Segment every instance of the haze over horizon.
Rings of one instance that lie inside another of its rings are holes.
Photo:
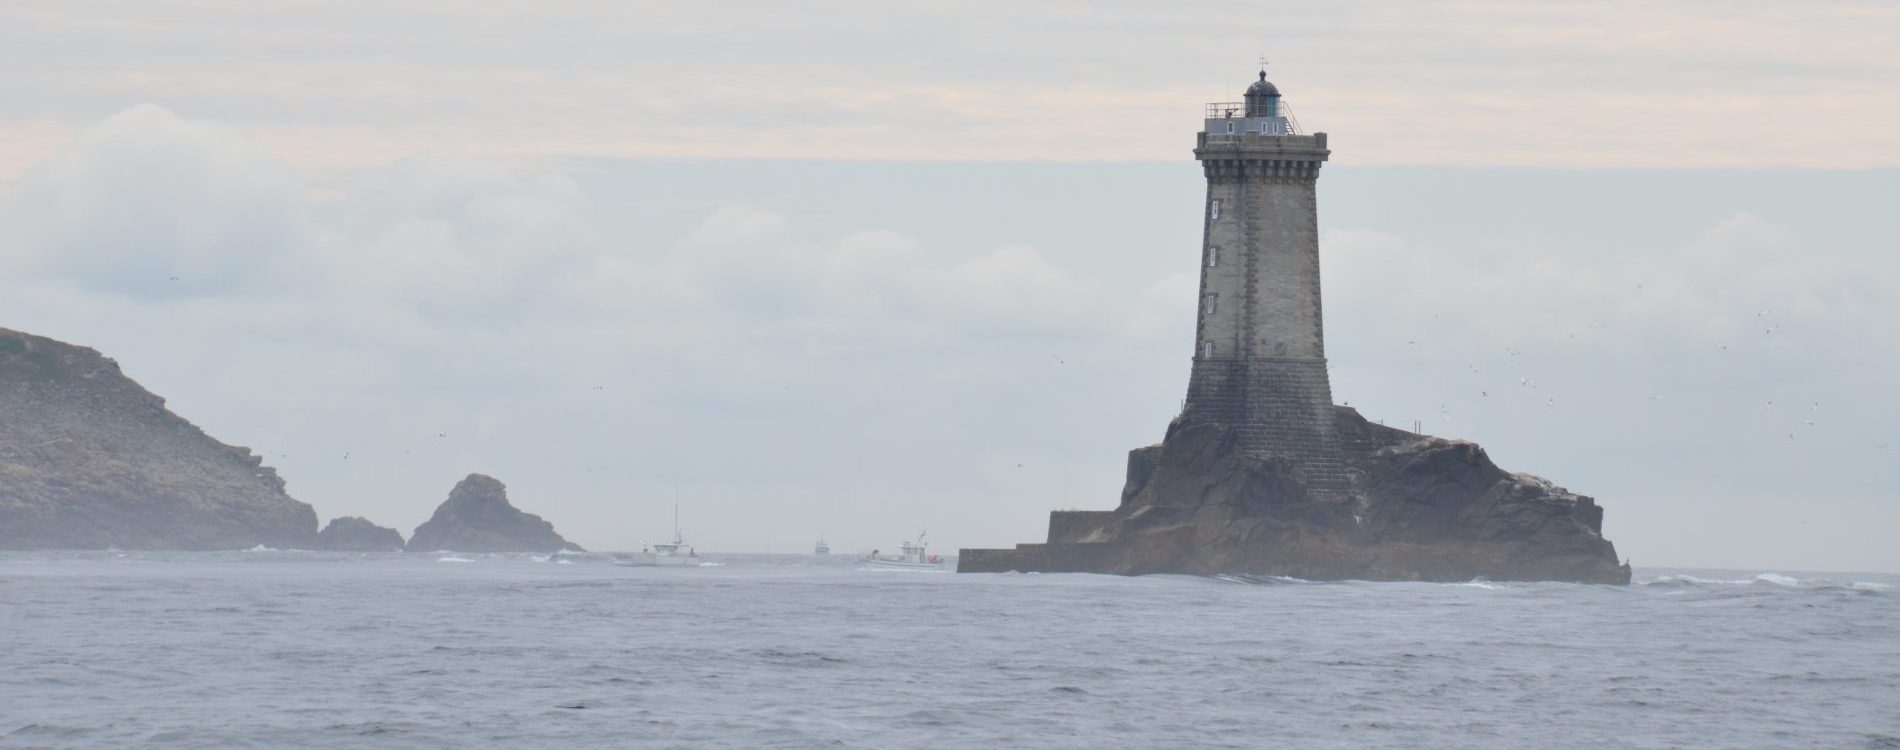
[[[1900,10],[1876,2],[1797,10],[1786,4],[1287,5],[1242,16],[1212,2],[1189,14],[1144,6],[1061,3],[990,12],[834,2],[823,11],[566,4],[521,22],[477,9],[176,3],[27,4],[0,10],[0,128],[0,325],[97,348],[215,438],[256,449],[321,516],[362,515],[408,533],[472,470],[504,480],[515,503],[591,549],[629,549],[664,533],[677,487],[690,539],[708,551],[803,551],[822,532],[842,551],[889,546],[925,527],[941,547],[1001,546],[1039,538],[1051,508],[1114,506],[1127,450],[1158,441],[1186,389],[1203,182],[1189,152],[1203,102],[1238,98],[1260,53],[1307,130],[1329,132],[1334,155],[1319,181],[1327,331],[1335,398],[1387,423],[1480,442],[1499,463],[1598,498],[1609,538],[1639,566],[1900,571],[1896,373],[1900,371],[1900,214],[1900,55],[1891,48]]]

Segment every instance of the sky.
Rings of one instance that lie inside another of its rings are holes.
[[[323,518],[357,514],[408,532],[470,471],[502,478],[516,503],[590,549],[630,549],[668,533],[676,497],[689,541],[708,551],[804,551],[823,533],[841,551],[888,547],[926,528],[937,549],[1040,541],[1049,509],[1114,507],[1128,450],[1157,441],[1184,394],[1191,350],[1203,180],[1190,152],[1203,103],[1237,98],[1263,58],[1305,130],[1328,132],[1334,156],[1319,180],[1326,329],[1335,398],[1388,423],[1481,443],[1499,463],[1598,498],[1608,535],[1635,565],[1900,572],[1899,398],[1900,289],[1900,129],[1900,9],[1889,3],[847,3],[428,3],[26,2],[0,11],[0,325],[96,348],[219,440],[256,449]]]

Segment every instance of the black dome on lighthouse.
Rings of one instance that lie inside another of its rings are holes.
[[[1266,80],[1264,69],[1259,74],[1259,79],[1246,90],[1246,96],[1250,97],[1263,96],[1267,96],[1276,97],[1280,96],[1280,92],[1274,84]]]

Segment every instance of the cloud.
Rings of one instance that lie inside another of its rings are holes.
[[[858,338],[900,338],[924,332],[934,335],[988,335],[1004,331],[1041,335],[1080,330],[1111,331],[1122,312],[1106,304],[1111,297],[1102,284],[1047,261],[1035,247],[1007,244],[961,258],[947,257],[902,234],[884,229],[857,230],[832,239],[799,238],[793,223],[781,214],[752,206],[724,206],[709,214],[675,250],[645,264],[616,257],[598,259],[595,272],[577,281],[583,296],[611,307],[632,307],[647,313],[662,313],[651,304],[656,297],[671,307],[671,315],[688,319],[728,319],[734,326]]]
[[[316,9],[294,4],[230,13],[221,5],[114,3],[109,11],[29,0],[0,7],[0,62],[16,73],[0,81],[0,182],[32,158],[15,151],[48,142],[130,102],[159,101],[241,123],[299,168],[362,169],[419,154],[490,158],[559,156],[1064,161],[1169,160],[1190,140],[1202,102],[1228,99],[1249,80],[1254,54],[1272,54],[1275,76],[1308,127],[1333,133],[1344,163],[1603,167],[1856,168],[1900,165],[1900,138],[1886,124],[1900,119],[1892,41],[1900,16],[1889,2],[1798,4],[1760,0],[1707,4],[1388,2],[1285,5],[1260,14],[1241,1],[1198,3],[1191,9],[1126,2],[1028,2],[979,14],[850,0],[808,3],[793,12],[761,0],[706,6],[687,0],[630,4],[591,0],[527,12],[462,4],[404,5],[345,0]],[[489,33],[502,24],[512,33],[501,49]]]
[[[1868,300],[1871,280],[1892,275],[1894,263],[1876,264],[1855,253],[1821,252],[1795,235],[1792,228],[1740,211],[1709,227],[1689,242],[1662,253],[1630,254],[1563,241],[1484,238],[1454,246],[1417,241],[1389,233],[1359,230],[1334,230],[1325,236],[1328,309],[1336,316],[1414,339],[1428,332],[1457,331],[1456,337],[1432,337],[1473,350],[1492,350],[1533,341],[1555,341],[1592,349],[1619,341],[1647,347],[1711,346],[1755,336],[1776,326],[1841,314]]]
[[[344,216],[327,234],[313,257],[340,293],[421,309],[467,314],[470,310],[545,304],[548,286],[563,275],[575,273],[600,251],[592,202],[573,179],[559,172],[514,168],[482,160],[419,158],[405,160],[336,185],[342,196],[332,208]]]
[[[158,106],[139,105],[109,117],[67,147],[30,170],[0,208],[4,221],[5,261],[27,273],[42,273],[82,287],[145,299],[222,294],[239,290],[269,272],[274,262],[294,252],[306,238],[298,180],[246,134],[221,124],[184,119]]]

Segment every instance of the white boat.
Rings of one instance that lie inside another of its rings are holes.
[[[701,559],[692,546],[685,543],[678,522],[678,506],[676,502],[674,510],[675,519],[673,536],[670,542],[645,544],[639,556],[631,559],[617,560],[617,564],[633,566],[695,567],[701,564]]]
[[[814,555],[821,556],[828,556],[830,553],[830,547],[822,535],[821,536],[814,547]]]
[[[908,539],[901,543],[899,556],[881,555],[879,550],[874,550],[861,559],[865,564],[877,567],[934,569],[941,568],[942,564],[940,557],[928,553],[925,533],[920,533],[914,543]]]

